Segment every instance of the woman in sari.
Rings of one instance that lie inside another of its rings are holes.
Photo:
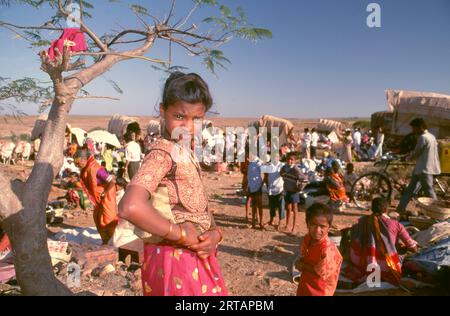
[[[151,148],[141,167],[134,177],[119,205],[119,215],[140,229],[160,238],[154,240],[144,239],[144,261],[142,267],[142,281],[144,296],[197,296],[228,295],[216,256],[217,246],[222,239],[222,232],[216,225],[207,205],[207,198],[202,183],[200,166],[193,153],[189,141],[194,133],[194,121],[202,120],[213,103],[207,85],[199,75],[175,72],[168,79],[165,84],[160,111],[165,123],[164,138],[156,141]],[[164,190],[168,196],[170,219],[162,215],[163,204],[158,209],[149,200]],[[180,136],[182,141],[187,140],[184,146],[180,146]]]
[[[339,163],[337,160],[332,162],[332,166],[325,171],[325,180],[326,186],[328,190],[330,198],[330,204],[334,210],[341,211],[343,203],[349,202],[349,199],[346,193],[344,182],[345,179]]]
[[[115,180],[113,176],[108,174],[106,170],[96,162],[95,158],[87,150],[83,149],[77,152],[75,161],[80,170],[80,181],[84,191],[88,196],[94,207],[93,217],[98,231],[102,239],[103,244],[107,244],[113,235],[118,222],[116,200]]]
[[[361,217],[357,224],[352,227],[351,232],[351,241],[349,261],[349,265],[346,270],[346,275],[355,282],[364,282],[369,274],[373,272],[373,269],[368,269],[368,264],[375,264],[379,266],[381,273],[381,280],[395,285],[399,284],[402,272],[401,267],[401,258],[397,251],[396,245],[401,241],[405,245],[407,249],[413,252],[417,252],[417,243],[410,236],[402,224],[395,220],[389,218],[387,214],[387,200],[379,196],[372,201],[372,210],[373,214]]]

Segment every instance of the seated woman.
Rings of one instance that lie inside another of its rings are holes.
[[[349,202],[349,201],[344,184],[344,176],[338,161],[333,161],[332,167],[327,169],[325,173],[325,181],[327,188],[329,192],[330,199],[330,203],[333,209],[340,212],[343,204]]]
[[[387,208],[388,204],[385,198],[379,197],[372,200],[372,214],[361,217],[358,222],[351,228],[351,241],[349,259],[349,265],[345,271],[346,276],[356,282],[364,282],[369,274],[373,273],[374,269],[368,269],[368,264],[375,264],[379,266],[381,274],[381,281],[385,281],[395,285],[399,284],[402,272],[401,267],[402,263],[396,247],[399,240],[404,243],[407,249],[413,252],[417,252],[417,242],[412,239],[402,224],[395,220],[389,218],[387,214]]]

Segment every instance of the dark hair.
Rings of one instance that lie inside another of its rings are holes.
[[[349,170],[351,168],[353,170],[354,170],[354,166],[353,163],[348,163],[346,166],[346,170]]]
[[[388,204],[387,200],[383,197],[377,197],[372,200],[372,212],[377,215],[381,215],[384,213],[388,206]]]
[[[327,205],[320,203],[313,203],[306,211],[306,223],[310,223],[313,218],[316,217],[321,216],[325,216],[330,226],[332,225],[333,217],[333,213],[331,209]]]
[[[422,118],[417,118],[415,119],[410,122],[410,126],[413,127],[424,129],[428,128],[427,127],[426,123],[425,122]]]
[[[128,184],[128,182],[122,177],[118,177],[116,180],[116,184],[124,188],[126,188]]]
[[[309,132],[309,128],[305,128],[304,130],[305,134],[307,132]]]
[[[185,74],[177,71],[172,73],[166,81],[163,92],[162,105],[165,110],[171,105],[179,101],[183,101],[189,103],[202,103],[205,107],[207,112],[211,108],[213,101],[207,84],[200,76],[194,73]]]
[[[81,158],[88,159],[90,157],[90,153],[87,149],[83,148],[81,149],[80,149],[75,153],[74,158]]]
[[[316,128],[312,128],[311,132],[316,132]]]
[[[298,159],[298,153],[296,152],[290,152],[286,154],[286,160],[287,160],[292,157],[296,160]]]

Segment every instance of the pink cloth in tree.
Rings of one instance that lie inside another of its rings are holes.
[[[51,61],[56,57],[55,47],[56,49],[57,47],[62,55],[64,49],[64,45],[69,46],[69,51],[74,52],[87,51],[87,46],[84,34],[79,28],[65,28],[60,38],[52,42],[51,46],[48,50],[48,55]]]

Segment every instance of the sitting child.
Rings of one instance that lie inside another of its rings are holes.
[[[82,193],[83,189],[78,174],[74,172],[71,172],[68,177],[68,181],[66,182],[66,186],[68,189],[66,197],[67,200],[69,205],[74,208],[80,208],[80,192]]]
[[[66,181],[65,186],[68,190],[65,197],[71,207],[76,208],[80,208],[84,210],[88,209],[92,207],[92,205],[87,195],[83,189],[82,185],[80,181],[79,174],[75,172],[71,172],[68,177],[67,183]]]
[[[326,170],[325,175],[325,180],[327,188],[329,192],[330,199],[330,203],[335,211],[341,212],[343,204],[349,202],[349,201],[344,184],[344,176],[341,170],[340,165],[338,161],[333,161],[332,167]]]
[[[329,240],[328,233],[332,224],[333,216],[332,212],[328,206],[320,203],[315,203],[306,210],[306,221],[308,232],[303,240],[300,251],[300,258],[295,267],[301,272],[297,292],[297,296],[333,296],[337,286],[340,269],[342,262],[342,256],[334,243]]]

